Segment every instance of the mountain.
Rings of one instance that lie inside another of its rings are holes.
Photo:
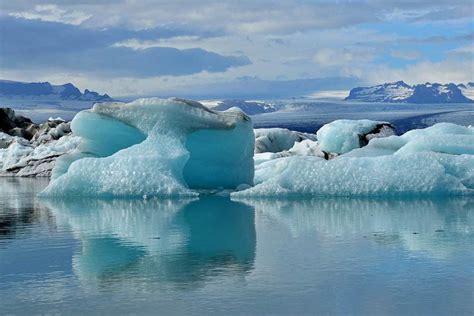
[[[224,111],[228,109],[233,107],[237,107],[247,114],[250,115],[273,112],[277,111],[278,109],[275,104],[272,104],[261,101],[256,101],[234,100],[223,100],[221,101],[201,101],[202,104],[214,110],[220,111]]]
[[[470,82],[466,84],[459,84],[458,87],[461,91],[463,94],[463,95],[472,100],[474,100],[474,82]]]
[[[470,103],[474,101],[466,96],[474,97],[474,83],[462,84],[457,85],[452,83],[447,84],[431,83],[419,84],[411,86],[402,81],[387,83],[370,87],[358,87],[351,90],[348,97],[344,100],[352,101],[375,102],[410,103]]]
[[[101,95],[96,92],[86,89],[83,94],[77,87],[70,83],[62,85],[53,85],[48,82],[37,82],[29,83],[4,80],[0,80],[0,98],[4,100],[12,99],[13,100],[23,99],[27,100],[56,101],[91,101],[95,102],[106,101],[112,101],[113,99],[106,94]]]

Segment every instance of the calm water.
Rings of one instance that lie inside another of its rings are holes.
[[[44,200],[35,198],[35,194],[47,184],[45,180],[22,179],[0,179],[0,314],[143,314],[312,314],[317,313],[352,314],[473,314],[474,307],[474,198],[391,200],[345,199],[232,201],[226,198],[210,197],[194,200],[157,201],[125,200]]]

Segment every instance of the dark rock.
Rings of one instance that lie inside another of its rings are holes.
[[[24,137],[23,138],[30,140],[37,131],[38,129],[38,125],[34,124],[31,120],[22,116],[16,116],[14,110],[7,108],[0,108],[0,132],[4,132],[12,136]]]
[[[6,133],[13,128],[17,127],[14,121],[15,119],[15,114],[13,110],[9,108],[0,108],[0,131]]]
[[[395,127],[392,124],[388,123],[383,123],[381,124],[377,124],[374,129],[367,133],[363,135],[359,135],[359,143],[360,147],[364,147],[364,146],[368,145],[369,141],[374,138],[388,137],[389,136],[396,135],[395,131]]]
[[[32,136],[33,135],[26,130],[22,128],[16,127],[7,132],[8,135],[24,138],[28,140],[31,140]]]

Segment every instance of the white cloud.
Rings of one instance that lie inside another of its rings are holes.
[[[412,36],[416,39],[403,41],[407,28],[397,29],[398,22],[408,26],[414,21],[437,21],[439,30],[440,24],[453,19],[451,9],[459,11],[459,17],[470,13],[464,0],[448,2],[399,0],[336,1],[254,0],[231,1],[209,0],[198,1],[192,0],[173,1],[159,0],[126,0],[114,2],[95,0],[48,0],[49,5],[38,5],[31,9],[31,1],[17,0],[2,4],[2,11],[18,18],[58,22],[80,26],[88,30],[117,29],[147,30],[152,32],[141,37],[132,32],[125,31],[131,38],[119,41],[112,46],[143,50],[152,47],[173,47],[179,49],[198,48],[224,55],[245,55],[252,61],[251,65],[233,68],[221,73],[204,73],[176,77],[170,76],[147,78],[99,78],[89,74],[42,72],[33,73],[26,69],[18,69],[16,73],[19,80],[22,75],[27,80],[54,80],[58,82],[72,81],[82,87],[93,88],[116,95],[151,94],[182,89],[200,82],[209,84],[234,81],[241,77],[256,77],[266,80],[285,80],[339,76],[354,76],[372,83],[377,83],[402,79],[413,83],[427,81],[461,81],[472,76],[472,59],[464,58],[473,52],[473,45],[450,51],[446,61],[436,63],[427,61],[429,56],[416,49],[423,39],[418,39],[415,26]],[[404,61],[426,61],[398,68],[379,64],[390,55]],[[160,32],[153,38],[154,27],[186,35],[160,39]],[[435,28],[428,44],[435,45],[438,39],[445,40],[444,36],[438,35]],[[394,22],[395,26],[383,23],[387,21]],[[376,24],[387,27],[376,28]],[[462,54],[463,60],[456,61]]]
[[[402,80],[410,84],[414,84],[427,82],[450,83],[458,83],[474,81],[474,59],[450,59],[439,62],[434,62],[424,61],[398,69],[380,65],[371,67],[367,69],[358,69],[358,77],[362,76],[371,84],[377,84]]]
[[[199,36],[177,36],[175,37],[158,39],[154,40],[148,40],[130,39],[118,42],[113,45],[113,47],[125,47],[130,48],[136,50],[141,50],[154,47],[171,47],[179,49],[184,49],[200,47],[202,48],[202,41],[210,41],[207,39],[202,40]]]
[[[462,55],[471,56],[471,58],[474,58],[473,53],[474,55],[474,43],[471,44],[466,46],[459,47],[450,51],[449,50],[449,54],[456,55]]]
[[[87,14],[83,12],[61,8],[56,5],[36,5],[33,10],[27,11],[13,12],[9,13],[9,15],[17,18],[21,18],[31,20],[38,20],[50,22],[58,22],[66,24],[76,25],[80,25],[85,21],[93,16],[92,14]]]
[[[363,48],[365,49],[357,48],[350,49],[346,48],[322,48],[317,51],[313,58],[314,62],[323,67],[342,66],[348,66],[352,65],[357,67],[359,63],[366,63],[371,61],[374,57],[374,53],[371,49]]]
[[[391,55],[393,57],[405,60],[415,60],[420,58],[421,56],[421,52],[416,50],[407,50],[409,51],[403,50],[392,50]]]
[[[192,0],[171,1],[165,0],[116,1],[72,0],[48,0],[49,5],[38,5],[31,11],[31,0],[15,0],[2,2],[2,11],[18,17],[74,24],[84,23],[91,27],[101,28],[106,27],[118,27],[138,29],[151,28],[165,25],[180,26],[198,30],[224,31],[228,34],[289,34],[318,29],[330,29],[348,27],[365,23],[376,23],[382,21],[420,21],[440,22],[465,17],[472,17],[472,3],[466,0],[449,2],[414,0],[402,0],[330,1],[265,0],[257,1],[251,0],[231,1],[209,0],[196,1]]]
[[[349,95],[349,90],[325,90],[321,91],[317,91],[307,96],[314,99],[343,99]]]

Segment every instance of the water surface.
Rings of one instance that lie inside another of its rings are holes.
[[[363,199],[251,200],[234,201],[220,197],[206,197],[190,200],[49,200],[35,198],[35,194],[47,184],[47,180],[1,178],[0,183],[0,290],[1,314],[85,314],[307,314],[323,313],[342,314],[469,314],[474,311],[474,199],[467,197],[444,199]]]

